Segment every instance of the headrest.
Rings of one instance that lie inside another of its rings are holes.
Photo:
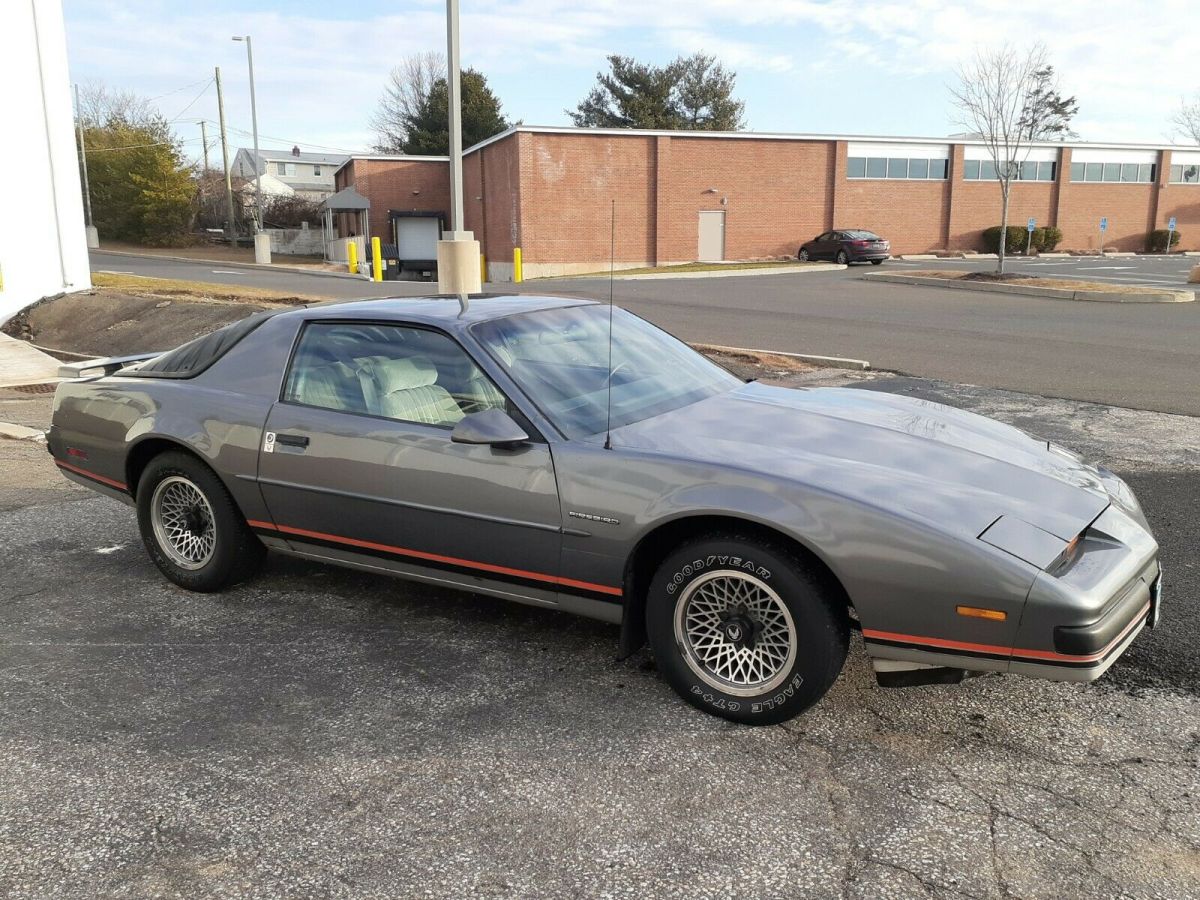
[[[371,370],[379,384],[381,392],[385,394],[427,386],[434,384],[437,378],[437,370],[427,358],[422,357],[378,360],[372,364]]]

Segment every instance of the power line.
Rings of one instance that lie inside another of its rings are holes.
[[[157,100],[183,91],[196,86],[205,81],[205,78],[197,81],[193,82],[154,97],[148,98],[146,102],[153,102]],[[212,81],[211,76],[207,81]]]
[[[173,118],[172,118],[168,124],[173,124],[204,95],[213,83],[213,78],[208,78],[200,92]]]

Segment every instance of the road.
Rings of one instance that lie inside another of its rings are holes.
[[[844,271],[707,279],[619,280],[614,283],[615,302],[690,341],[866,359],[876,368],[944,380],[1157,411],[1200,416],[1200,303],[1164,304],[1089,303],[870,282],[862,278],[872,267],[855,267]],[[420,295],[435,289],[433,285],[408,282],[373,283],[354,279],[228,267],[217,264],[127,257],[93,252],[93,268],[152,276],[280,288],[298,293],[334,297]],[[528,282],[515,288],[524,292],[563,293],[607,300],[608,280],[575,278]],[[1178,259],[1056,260],[1054,270],[1107,263],[1135,264],[1143,281],[1183,264]],[[987,266],[985,261],[919,265]],[[514,285],[496,285],[493,289],[511,291]]]
[[[646,653],[615,662],[617,628],[550,611],[272,556],[257,580],[217,595],[176,590],[157,573],[141,546],[133,510],[62,480],[39,444],[0,440],[0,544],[6,552],[0,611],[0,896],[65,900],[98,896],[273,897],[689,897],[970,898],[1200,898],[1200,668],[1193,641],[1200,624],[1200,576],[1192,537],[1200,528],[1200,438],[1196,420],[927,381],[841,373],[853,386],[927,397],[984,412],[1075,447],[1126,475],[1138,491],[1161,541],[1168,588],[1162,625],[1139,639],[1098,684],[1082,686],[989,675],[956,685],[893,690],[876,688],[857,637],[842,676],[818,707],[778,728],[745,729],[698,713],[674,697]],[[49,397],[0,397],[0,419],[45,424]]]

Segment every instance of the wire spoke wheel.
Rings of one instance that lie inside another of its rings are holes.
[[[212,507],[202,491],[190,480],[184,477],[173,475],[162,480],[155,488],[151,503],[151,517],[156,542],[176,566],[193,571],[204,567],[213,557],[216,547],[215,518]]]
[[[754,575],[739,570],[716,570],[692,581],[676,601],[674,621],[675,639],[688,665],[697,676],[714,689],[737,696],[752,696],[769,692],[783,683],[794,666],[798,650],[798,637],[791,613],[776,592]]]

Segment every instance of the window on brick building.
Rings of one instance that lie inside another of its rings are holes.
[[[926,180],[945,180],[948,172],[948,159],[903,158],[847,157],[847,178]]]
[[[1171,183],[1196,184],[1200,184],[1200,165],[1193,164],[1189,165],[1171,165],[1169,179]]]
[[[1153,164],[1082,162],[1072,162],[1070,172],[1071,182],[1125,183],[1153,183],[1156,176],[1156,166]]]

